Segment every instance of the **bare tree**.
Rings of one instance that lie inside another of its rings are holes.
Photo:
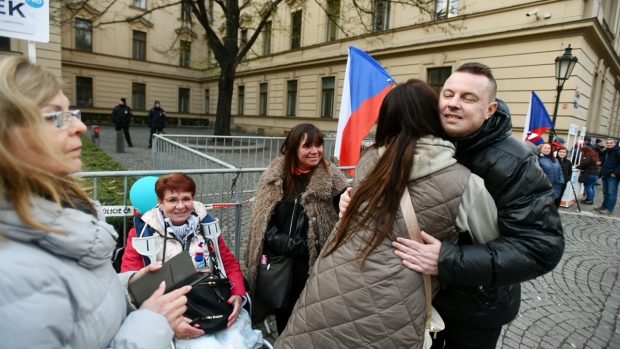
[[[267,0],[260,11],[255,30],[242,47],[239,47],[238,37],[241,26],[241,11],[250,5],[250,1],[244,1],[240,7],[239,0],[212,0],[222,11],[224,15],[224,26],[223,34],[218,35],[215,26],[214,17],[208,5],[209,0],[182,0],[187,6],[191,6],[192,13],[205,30],[209,47],[220,68],[220,74],[218,82],[218,98],[214,134],[219,135],[230,135],[230,122],[235,74],[238,66],[257,39],[268,20],[283,0]]]
[[[284,0],[162,0],[149,9],[136,16],[118,18],[110,21],[99,22],[98,26],[122,22],[131,22],[155,11],[181,4],[190,11],[204,29],[206,34],[207,45],[219,66],[218,95],[216,118],[214,133],[218,135],[230,135],[230,124],[234,82],[238,66],[249,52],[267,23],[275,13]],[[418,9],[421,21],[426,22],[435,17],[435,0],[352,0],[350,9],[358,20],[354,20],[358,29],[360,24],[365,32],[377,31],[374,17],[378,6],[390,3],[408,6]],[[65,0],[71,13],[75,14],[84,7],[94,4],[93,0]],[[239,43],[239,32],[244,29],[253,29],[252,35],[244,43]],[[355,32],[347,32],[346,28],[334,22],[340,32],[346,37],[354,36],[360,34]],[[325,0],[313,0],[326,15],[331,16],[327,9]],[[103,10],[99,11],[96,17],[102,16],[117,0],[112,0]],[[306,0],[286,0],[285,4],[291,5]],[[252,28],[247,27],[248,18],[251,19]],[[383,27],[378,30],[387,29]]]

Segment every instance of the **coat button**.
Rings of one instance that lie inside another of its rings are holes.
[[[316,217],[312,217],[312,222],[316,222]]]

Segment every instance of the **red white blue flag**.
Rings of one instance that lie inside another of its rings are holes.
[[[532,90],[531,95],[530,106],[527,113],[525,125],[528,126],[524,133],[527,140],[537,145],[543,143],[544,141],[542,137],[545,132],[547,132],[553,128],[553,124],[547,111],[543,103],[535,92]]]
[[[334,155],[339,158],[339,166],[356,166],[360,156],[360,149],[363,140],[377,120],[380,107],[385,96],[395,84],[394,79],[387,73],[383,67],[364,51],[351,46],[349,50],[342,95],[335,149]]]

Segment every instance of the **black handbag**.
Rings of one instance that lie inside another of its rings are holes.
[[[186,305],[187,309],[184,316],[192,320],[191,325],[198,324],[201,329],[207,334],[211,334],[227,328],[228,319],[233,310],[233,305],[228,303],[228,300],[231,296],[231,291],[232,287],[230,282],[219,267],[216,253],[219,254],[219,249],[216,248],[213,240],[217,243],[217,237],[212,239],[205,237],[209,257],[212,267],[212,272],[192,287],[192,290],[186,294],[187,300]],[[163,256],[165,257],[166,242],[164,246]],[[203,271],[196,274],[204,275]],[[215,224],[219,224],[216,218]]]
[[[585,171],[582,170],[578,178],[578,182],[581,183],[585,183],[586,181],[586,175]]]
[[[255,296],[267,305],[275,309],[279,309],[283,307],[287,304],[292,282],[293,266],[293,258],[282,255],[274,255],[276,256],[266,257],[271,259],[264,261],[259,264],[255,286]]]

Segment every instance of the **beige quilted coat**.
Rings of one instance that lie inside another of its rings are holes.
[[[409,237],[402,215],[399,210],[396,223],[390,235],[369,257],[361,270],[356,258],[363,237],[373,233],[372,226],[357,235],[328,257],[319,256],[285,330],[276,343],[276,348],[382,348],[421,348],[423,340],[425,305],[423,279],[421,275],[403,266],[401,261],[394,253],[390,243],[398,236]],[[487,193],[482,182],[470,181],[470,172],[453,159],[454,149],[451,143],[432,137],[420,140],[417,147],[412,176],[408,187],[421,228],[440,239],[456,241],[458,233],[455,224],[465,190]],[[371,148],[359,162],[356,183],[374,167],[379,157],[378,149]]]

